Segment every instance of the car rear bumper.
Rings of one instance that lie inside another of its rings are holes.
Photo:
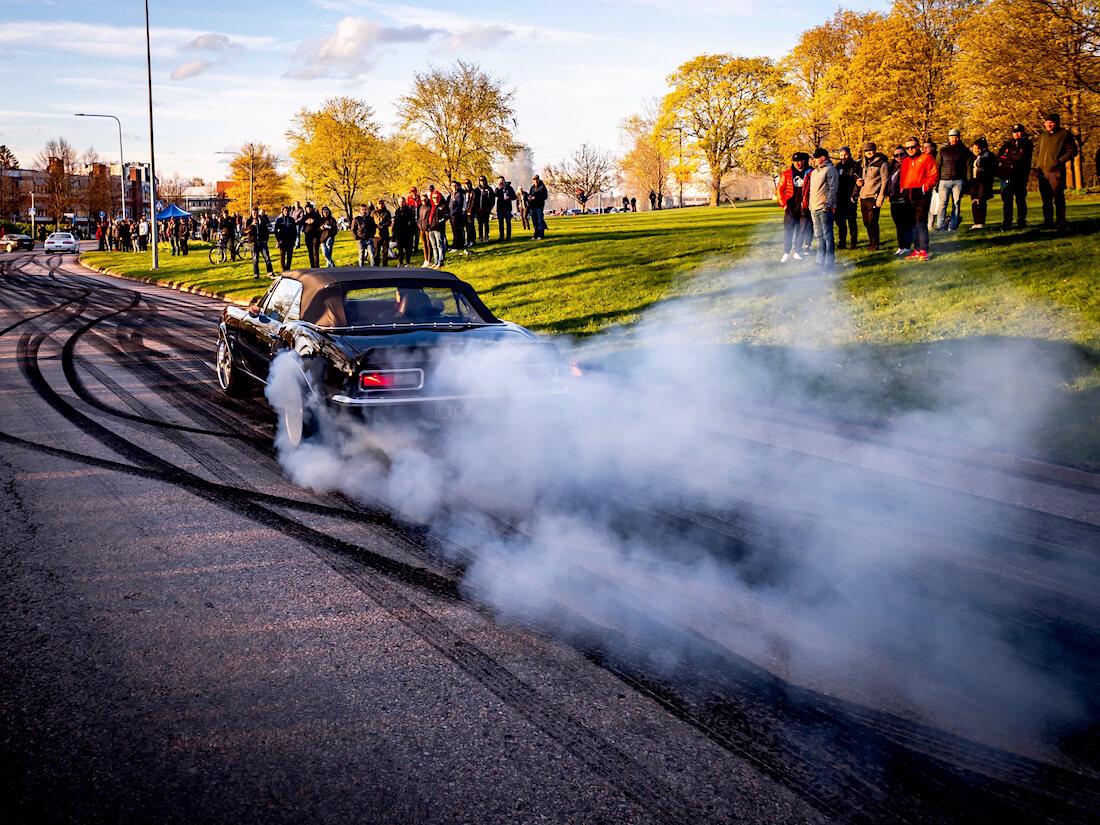
[[[363,398],[337,394],[330,399],[331,403],[339,407],[354,409],[380,408],[406,406],[428,406],[438,404],[450,404],[480,401],[558,395],[566,392],[565,386],[558,386],[551,388],[544,388],[536,390],[522,390],[496,394],[474,395],[443,395]]]

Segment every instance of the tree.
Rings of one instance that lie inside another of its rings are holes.
[[[626,118],[620,125],[627,151],[618,165],[629,189],[641,195],[644,200],[651,191],[655,193],[659,202],[663,202],[666,186],[672,170],[674,159],[667,136],[662,134],[659,123],[659,115],[652,108],[643,113]]]
[[[721,192],[723,177],[737,165],[740,151],[748,136],[748,127],[759,111],[773,96],[781,79],[781,73],[768,58],[746,58],[723,54],[700,56],[682,65],[667,79],[671,89],[662,101],[662,122],[682,126],[686,146],[706,163],[711,205],[716,205]]]
[[[362,100],[349,97],[335,97],[327,100],[318,111],[302,108],[294,119],[292,128],[287,131],[295,171],[312,191],[320,193],[337,204],[350,219],[354,213],[357,199],[363,191],[381,191],[383,150],[372,108]]]
[[[570,198],[575,197],[581,189],[587,197],[594,197],[610,191],[618,182],[616,163],[612,155],[583,144],[571,157],[556,166],[548,166],[545,171],[545,182],[549,188]]]
[[[960,35],[957,76],[966,115],[965,126],[967,134],[1006,135],[1015,122],[1030,124],[1033,131],[1039,130],[1042,112],[1057,111],[1062,115],[1063,125],[1073,133],[1082,147],[1097,133],[1100,123],[1100,58],[1094,41],[1090,46],[1090,28],[1078,19],[1087,0],[1023,0],[1019,3],[991,0],[973,15]],[[1070,186],[1083,184],[1082,152],[1070,167]]]
[[[253,205],[264,209],[270,214],[276,214],[288,201],[286,177],[277,171],[277,158],[264,143],[244,144],[237,155],[231,160],[231,171],[233,182],[228,191],[228,198],[235,202],[235,207],[239,212],[247,208],[250,201],[250,180]]]
[[[751,171],[774,172],[788,163],[792,154],[797,151],[811,152],[816,147],[846,142],[840,130],[842,119],[837,117],[838,103],[850,84],[850,60],[869,27],[883,19],[878,13],[860,14],[840,9],[828,22],[804,31],[798,42],[779,64],[783,78],[772,100],[764,104],[749,127],[749,138],[742,152],[742,166]]]
[[[45,172],[45,184],[47,205],[56,227],[64,214],[75,209],[74,180],[77,156],[75,150],[63,137],[55,140],[50,140],[36,158],[39,170]]]
[[[494,168],[495,162],[513,157],[521,147],[513,138],[512,133],[516,126],[512,104],[514,92],[503,88],[502,82],[483,71],[477,64],[458,60],[451,69],[430,68],[429,72],[415,74],[412,92],[400,99],[398,112],[402,132],[417,145],[417,156],[412,160],[426,170],[424,178],[442,186],[457,178],[467,177],[476,178]]]
[[[18,208],[19,198],[18,184],[14,177],[10,176],[8,171],[20,168],[16,157],[7,145],[0,145],[0,219],[9,220]]]
[[[158,200],[162,201],[165,205],[172,204],[182,208],[184,204],[183,190],[187,184],[177,171],[168,176],[159,180],[157,188],[157,192]]]

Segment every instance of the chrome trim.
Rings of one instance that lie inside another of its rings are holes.
[[[503,399],[513,397],[520,397],[564,394],[567,389],[563,386],[539,390],[480,395],[464,395],[424,396],[397,398],[354,398],[341,394],[335,395],[330,399],[333,404],[346,407],[375,407],[442,402],[497,399]]]

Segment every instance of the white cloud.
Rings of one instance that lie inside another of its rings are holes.
[[[357,17],[345,17],[336,25],[336,30],[331,36],[312,39],[301,43],[293,58],[303,65],[288,72],[286,76],[301,79],[312,79],[322,77],[338,77],[355,78],[369,72],[374,65],[372,54],[381,46],[400,43],[424,42],[437,35],[446,33],[441,29],[412,25],[399,28],[389,27],[375,21]]]
[[[170,73],[171,80],[181,80],[196,76],[201,73],[212,67],[214,63],[204,60],[193,60],[180,65]]]
[[[511,28],[499,25],[491,25],[473,24],[453,33],[443,42],[446,48],[455,50],[466,49],[489,49],[512,36],[514,32]]]

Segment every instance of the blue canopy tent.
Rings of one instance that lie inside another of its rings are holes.
[[[156,218],[158,221],[173,218],[186,217],[190,217],[190,213],[183,210],[173,204],[156,214]]]

